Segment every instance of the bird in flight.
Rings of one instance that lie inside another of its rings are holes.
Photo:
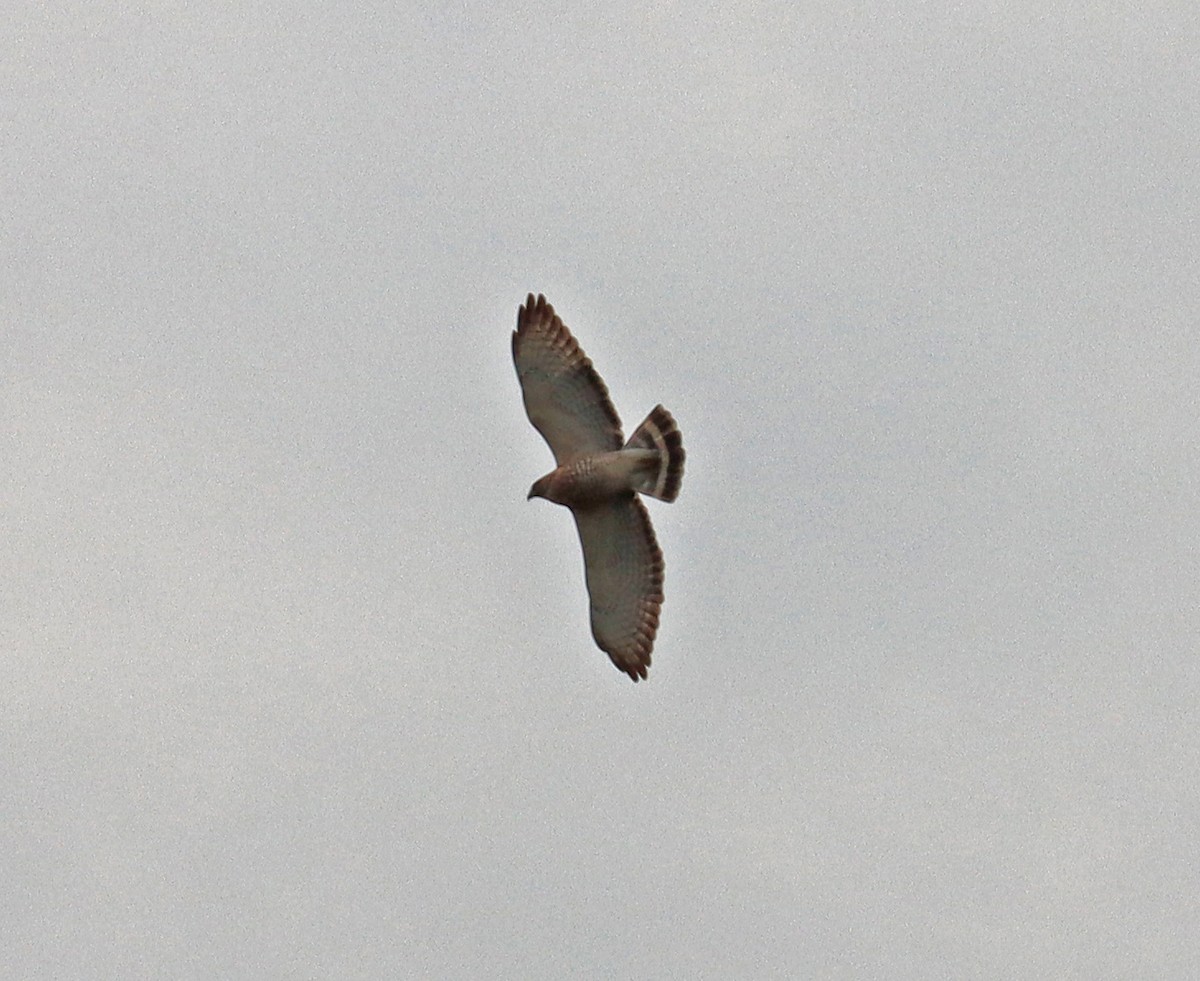
[[[574,517],[582,547],[590,607],[591,628],[596,644],[635,682],[647,676],[662,603],[664,563],[647,511],[638,495],[643,494],[669,502],[678,497],[685,460],[682,437],[673,417],[661,404],[655,407],[627,441],[623,439],[620,419],[610,401],[606,385],[544,295],[530,295],[518,311],[517,328],[512,337],[512,352],[528,418],[549,444],[558,466],[534,483],[527,498],[540,497],[568,507]]]

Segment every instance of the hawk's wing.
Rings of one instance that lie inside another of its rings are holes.
[[[630,494],[587,508],[572,508],[582,545],[589,596],[592,632],[598,646],[608,654],[616,666],[636,681],[646,677],[662,604],[664,563],[646,509],[636,495]]]
[[[530,294],[518,314],[518,325],[512,339],[513,354],[528,417],[547,441],[559,466],[585,454],[618,450],[623,444],[620,420],[609,399],[606,386],[569,331],[543,296]]]

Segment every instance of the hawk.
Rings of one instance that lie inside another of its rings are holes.
[[[583,552],[592,631],[596,644],[635,682],[647,675],[663,597],[664,560],[639,492],[670,503],[678,497],[685,459],[681,434],[671,414],[660,404],[654,408],[626,443],[623,439],[621,424],[602,379],[545,297],[529,295],[519,311],[511,348],[527,415],[552,449],[557,467],[534,483],[526,499],[540,497],[569,508],[575,520]]]

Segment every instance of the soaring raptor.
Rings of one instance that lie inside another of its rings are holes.
[[[670,503],[679,493],[685,458],[682,437],[671,414],[661,404],[654,408],[626,443],[623,439],[620,420],[610,401],[605,384],[546,298],[530,294],[518,313],[517,329],[512,336],[513,355],[528,417],[550,446],[558,467],[534,483],[527,498],[541,497],[569,508],[575,519],[582,547],[590,605],[591,627],[596,643],[633,682],[646,677],[661,610],[664,563],[646,510],[637,494],[645,494]]]

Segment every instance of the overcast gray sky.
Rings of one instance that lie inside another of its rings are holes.
[[[142,4],[10,3],[1,31],[0,544],[0,973],[12,978],[767,977],[1183,978],[1200,976],[1200,578],[1196,379],[1200,363],[1200,10],[1192,0],[857,3]],[[567,512],[524,495],[552,458],[524,416],[508,344],[525,292],[546,292],[606,379],[628,431],[659,400],[680,420],[689,460],[679,501],[649,505],[667,561],[666,604],[649,680],[633,686],[591,642],[578,544]]]

